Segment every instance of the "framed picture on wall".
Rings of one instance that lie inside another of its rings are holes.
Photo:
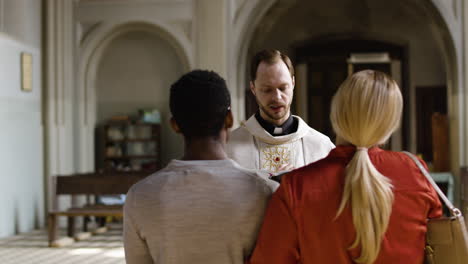
[[[30,53],[22,52],[21,55],[21,90],[27,92],[31,92],[32,90],[32,54]]]

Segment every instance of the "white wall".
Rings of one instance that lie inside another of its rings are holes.
[[[0,135],[0,166],[1,170],[0,179],[0,238],[20,232],[25,232],[44,225],[44,207],[43,136],[41,95],[42,91],[41,78],[41,1],[12,0],[0,1],[0,20],[2,33],[0,33],[0,120],[1,124]],[[33,58],[33,87],[32,92],[21,92],[20,65],[21,52],[31,53]]]
[[[138,109],[145,108],[156,108],[160,110],[162,119],[161,129],[162,135],[161,144],[163,166],[171,159],[180,157],[183,150],[182,139],[170,130],[169,123],[170,114],[169,107],[169,95],[170,85],[178,79],[183,73],[183,66],[175,51],[168,42],[155,35],[142,31],[127,32],[113,40],[104,52],[98,68],[97,79],[97,119],[99,124],[114,115],[123,114],[136,114]]]
[[[41,1],[35,0],[0,0],[1,9],[3,10],[0,16],[0,31],[4,32],[9,35],[22,42],[27,43],[35,47],[41,47],[41,35],[42,31],[40,30],[41,20]]]

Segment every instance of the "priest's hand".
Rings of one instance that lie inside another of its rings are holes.
[[[284,163],[286,164],[281,164],[283,165],[279,166],[277,172],[290,171],[294,169],[294,166],[288,163]]]
[[[282,176],[286,174],[290,171],[294,169],[294,167],[290,164],[282,164],[278,169],[276,173],[272,174],[271,173],[270,179],[276,181],[276,182],[281,183],[281,180]]]

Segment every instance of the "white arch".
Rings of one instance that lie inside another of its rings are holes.
[[[244,118],[244,97],[243,84],[245,81],[245,71],[247,63],[247,53],[252,40],[254,32],[259,23],[263,20],[267,12],[278,0],[253,0],[247,2],[242,8],[242,10],[237,12],[239,15],[234,22],[234,35],[236,40],[232,54],[232,68],[237,70],[237,75],[235,79],[230,81],[235,87],[239,87],[236,96],[239,101],[236,108],[243,109],[239,111],[239,117]],[[461,40],[461,24],[459,19],[458,22],[452,9],[447,1],[441,0],[431,0],[433,8],[439,13],[433,16],[440,15],[443,21],[443,26],[449,33],[448,35],[439,28],[437,33],[441,36],[447,36],[443,41],[441,49],[446,55],[446,68],[452,69],[452,63],[456,63],[455,71],[462,68],[457,60],[460,56]],[[447,49],[455,49],[456,54],[451,55],[447,54]],[[421,0],[421,5],[429,5],[431,4]],[[449,76],[449,80],[457,76]],[[433,18],[438,21],[438,16]]]
[[[237,87],[236,95],[234,94],[236,101],[235,107],[237,115],[235,120],[243,120],[245,116],[245,106],[244,83],[246,79],[247,54],[255,29],[264,17],[266,13],[278,0],[250,0],[242,8],[242,10],[237,12],[239,15],[234,22],[234,38],[236,41],[231,52],[231,68],[237,72],[237,76],[235,76],[230,81],[230,87]]]
[[[452,172],[458,176],[460,166],[467,166],[467,157],[468,143],[465,137],[467,131],[465,111],[463,107],[466,103],[465,97],[461,96],[466,93],[467,87],[464,79],[463,66],[463,43],[462,18],[461,11],[458,15],[451,2],[440,0],[432,0],[433,6],[437,13],[433,16],[440,16],[442,21],[439,21],[439,25],[432,27],[433,31],[438,39],[440,48],[444,57],[445,65],[447,72],[447,78],[448,98],[450,133],[451,161]],[[460,197],[457,189],[456,198]],[[459,186],[457,181],[455,186]],[[460,6],[458,10],[462,10]]]
[[[78,115],[75,122],[77,137],[75,141],[76,157],[78,157],[77,168],[79,172],[91,171],[94,170],[94,132],[96,120],[96,73],[103,54],[111,42],[118,37],[126,33],[136,31],[142,31],[157,35],[169,43],[174,49],[183,65],[184,71],[192,69],[194,64],[192,44],[185,34],[178,29],[168,24],[158,21],[119,21],[100,24],[90,32],[80,45],[79,63],[77,85],[77,107],[76,111]]]
[[[447,28],[454,42],[458,44],[461,40],[461,29],[462,25],[461,20],[461,14],[455,14],[456,10],[451,6],[451,1],[441,0],[431,0],[433,6],[438,12],[444,21]]]

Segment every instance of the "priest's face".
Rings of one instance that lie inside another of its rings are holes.
[[[294,77],[292,77],[285,63],[280,59],[279,61],[271,65],[264,62],[261,62],[257,68],[256,79],[250,83],[250,88],[255,97],[260,109],[260,114],[262,118],[271,123],[278,126],[282,125],[290,116],[290,108],[293,96],[294,84]]]

